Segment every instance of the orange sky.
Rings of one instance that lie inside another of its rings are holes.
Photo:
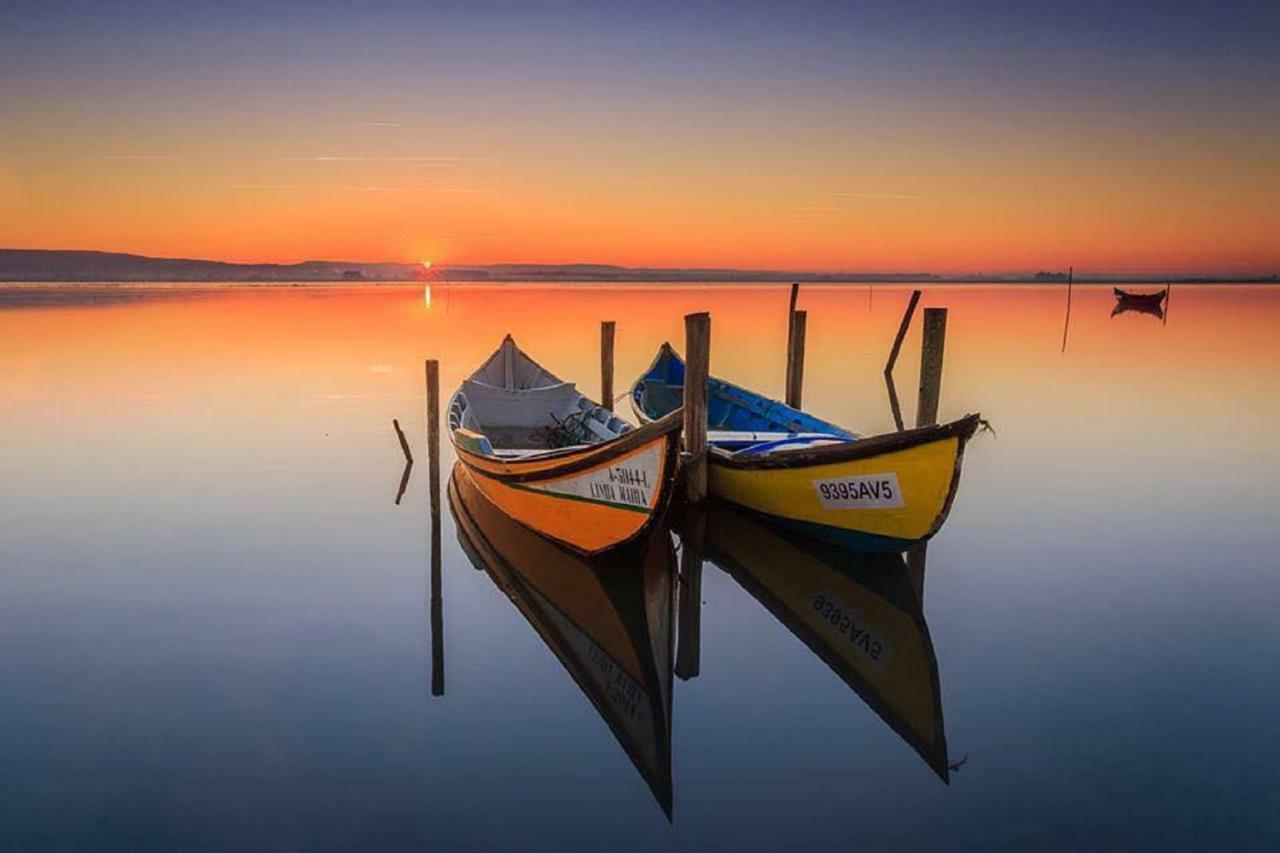
[[[594,262],[659,266],[969,272],[1063,267],[1085,270],[1273,273],[1280,267],[1280,114],[1268,83],[1275,65],[1226,48],[1227,34],[1206,33],[1203,20],[1123,19],[1042,22],[1042,30],[1005,32],[1003,19],[975,14],[953,21],[955,31],[924,30],[887,12],[885,18],[852,18],[840,5],[819,3],[803,21],[764,12],[684,21],[636,11],[549,18],[520,11],[418,12],[412,3],[382,5],[363,28],[338,13],[303,19],[245,5],[243,18],[223,20],[204,7],[143,17],[41,14],[22,3],[23,14],[0,27],[0,247],[110,250],[239,261]],[[1195,50],[1206,38],[1223,38],[1224,50]],[[1249,34],[1249,21],[1234,23],[1237,42]],[[1133,42],[1127,27],[1150,35]]]

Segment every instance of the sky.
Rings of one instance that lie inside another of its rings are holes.
[[[0,247],[106,250],[255,262],[306,260],[566,263],[959,273],[1047,269],[1275,273],[1280,267],[1280,3],[830,2],[399,2],[7,0],[0,4]]]

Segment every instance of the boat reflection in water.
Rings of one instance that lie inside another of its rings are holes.
[[[464,466],[455,466],[447,493],[462,547],[476,567],[484,570],[513,602],[594,705],[645,780],[669,819],[672,806],[671,746],[674,551],[669,529],[661,522],[637,541],[592,558],[567,550],[512,519],[482,493]]]
[[[1160,320],[1164,319],[1164,309],[1162,304],[1138,301],[1118,300],[1111,312],[1111,317],[1126,313],[1134,313],[1150,315]]]
[[[773,528],[720,501],[712,501],[706,508],[705,556],[728,573],[864,700],[895,732],[911,745],[945,783],[950,779],[936,657],[923,611],[923,551],[908,561],[900,554],[860,554]]]
[[[1169,291],[1166,289],[1150,293],[1137,293],[1123,290],[1119,288],[1113,288],[1116,303],[1111,313],[1112,317],[1125,313],[1134,313],[1150,315],[1162,321],[1165,316],[1165,306]]]

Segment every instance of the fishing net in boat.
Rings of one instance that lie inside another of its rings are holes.
[[[577,445],[591,442],[594,437],[589,425],[589,421],[593,413],[590,409],[573,413],[562,419],[553,412],[549,414],[556,424],[548,429],[548,445],[557,448]]]

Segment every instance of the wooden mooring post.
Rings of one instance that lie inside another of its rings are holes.
[[[947,316],[947,308],[926,308],[924,314],[919,391],[917,410],[916,426],[921,427],[936,424],[940,393],[943,365]]]
[[[614,346],[616,325],[614,321],[601,321],[600,355],[601,361],[601,406],[610,411],[614,410]]]
[[[707,495],[707,380],[709,373],[710,329],[710,315],[704,312],[685,315],[686,345],[686,367],[685,371],[683,428],[686,453],[684,459],[687,500],[693,504],[700,504]]]
[[[945,346],[947,308],[926,308],[924,314],[919,390],[916,427],[936,425],[940,395]],[[907,573],[922,606],[927,557],[927,543],[923,542],[908,550],[906,557]]]
[[[789,348],[787,360],[788,367],[786,387],[786,404],[795,409],[800,409],[802,405],[802,392],[804,367],[807,315],[807,311],[793,311],[791,317],[791,326],[789,338]]]
[[[431,677],[431,696],[444,696],[444,664],[442,610],[442,559],[440,485],[439,371],[438,361],[429,359],[426,363],[427,408],[427,433],[429,468],[429,492],[431,527],[430,613],[432,668]]]

